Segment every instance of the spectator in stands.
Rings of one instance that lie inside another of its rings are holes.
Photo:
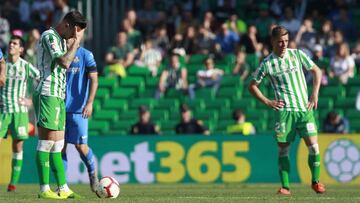
[[[152,40],[149,38],[147,38],[144,43],[141,47],[141,53],[139,58],[140,59],[135,61],[135,64],[139,66],[144,66],[150,70],[152,74],[152,76],[156,76],[158,72],[158,69],[161,64],[162,58],[162,56],[159,50],[155,49],[153,46]]]
[[[113,74],[121,77],[125,77],[126,73],[125,68],[126,68],[132,64],[134,59],[134,54],[133,50],[134,50],[133,46],[127,42],[127,36],[126,32],[122,31],[121,31],[117,33],[117,41],[116,46],[110,47],[110,48],[106,54],[105,59],[105,63],[110,66],[105,67],[110,74],[110,75]]]
[[[184,36],[183,43],[183,45],[187,55],[191,55],[196,53],[197,43],[197,34],[195,26],[191,25],[186,28],[186,32]]]
[[[41,33],[51,25],[48,24],[52,22],[49,19],[49,18],[54,10],[54,5],[53,0],[35,0],[32,2],[31,13],[31,18],[33,22],[33,24]]]
[[[137,13],[137,21],[139,24],[139,28],[145,36],[150,35],[154,29],[157,24],[162,21],[163,16],[162,12],[160,12],[155,9],[154,2],[153,0],[146,0],[145,2],[144,0],[144,5],[143,9],[139,10]]]
[[[334,111],[330,112],[329,112],[324,122],[323,127],[323,132],[328,133],[343,133],[341,134],[349,133],[349,130],[350,128],[348,120],[344,117],[343,117],[336,112]]]
[[[52,26],[55,27],[63,18],[70,10],[70,8],[67,4],[67,0],[54,0],[54,3],[55,9],[52,15]]]
[[[294,16],[293,9],[289,6],[288,5],[285,9],[285,15],[283,20],[281,21],[280,21],[279,25],[285,27],[288,31],[289,29],[290,34],[289,38],[294,38],[301,25],[301,24],[300,20],[296,19]]]
[[[123,31],[125,31],[127,35],[128,41],[134,48],[139,48],[141,44],[141,41],[142,37],[140,31],[135,29],[131,23],[130,19],[126,18],[124,19],[123,19],[121,27]]]
[[[25,47],[26,48],[25,55],[25,60],[32,64],[38,64],[36,63],[37,59],[36,54],[36,49],[37,43],[40,38],[40,34],[38,29],[34,28],[33,29],[29,31],[28,40]]]
[[[321,45],[317,44],[316,44],[313,49],[313,62],[320,68],[322,72],[322,76],[321,85],[327,85],[328,83],[328,74],[330,63],[329,59],[323,56],[323,49]],[[312,80],[312,74],[306,74],[306,78],[307,82],[313,81]]]
[[[325,20],[322,25],[321,28],[321,29],[317,36],[317,44],[319,44],[323,47],[324,55],[329,55],[327,54],[328,50],[327,49],[334,44],[334,32],[332,29],[332,24],[330,20]]]
[[[255,20],[255,24],[259,34],[259,39],[260,41],[269,45],[269,47],[271,46],[270,41],[270,33],[272,29],[269,27],[273,24],[275,24],[275,19],[269,15],[269,7],[267,3],[261,3],[259,6],[259,15]]]
[[[236,1],[234,0],[218,0],[217,3],[216,9],[213,11],[216,18],[218,20],[221,22],[225,22],[226,20],[230,19],[231,14],[236,13],[236,8],[235,10],[236,5]]]
[[[233,111],[232,117],[235,123],[227,127],[226,133],[231,134],[241,134],[246,136],[248,135],[252,135],[256,133],[256,131],[252,123],[246,121],[246,117],[244,113],[241,110],[237,109]]]
[[[220,44],[221,50],[224,54],[234,53],[236,45],[240,40],[240,38],[238,34],[234,32],[229,30],[226,23],[223,23],[221,26],[221,30],[219,34],[217,35],[216,42]]]
[[[311,19],[308,18],[304,20],[304,21],[296,35],[295,40],[301,50],[305,49],[309,51],[312,51],[313,47],[315,46],[317,37],[317,33],[315,29],[313,27],[313,23]]]
[[[360,69],[360,41],[356,42],[356,43],[352,50],[352,54],[351,55],[355,62],[355,67],[356,65],[357,69],[355,72],[359,73]]]
[[[155,125],[151,120],[151,116],[149,111],[147,107],[145,106],[140,106],[139,109],[139,121],[133,125],[132,125],[130,134],[135,135],[157,135],[161,134],[159,126]]]
[[[208,54],[215,53],[216,51],[216,40],[215,42],[216,37],[217,36],[208,29],[203,26],[202,25],[199,29],[199,33],[197,39],[197,53],[200,54]]]
[[[190,98],[194,98],[195,97],[193,88],[189,88],[187,77],[187,71],[185,67],[180,63],[179,56],[178,54],[172,54],[170,60],[170,64],[161,74],[159,84],[157,92],[156,90],[155,98],[158,99],[163,96],[166,91],[170,88],[174,88],[177,90],[181,90],[189,94]]]
[[[354,76],[355,64],[354,59],[350,56],[348,44],[346,42],[342,42],[344,43],[341,43],[337,50],[336,55],[335,57],[331,58],[330,64],[331,68],[329,76],[331,77],[339,78],[338,79],[342,84],[346,84],[349,78],[353,78]]]
[[[176,33],[174,37],[171,40],[169,49],[172,53],[176,53],[184,57],[186,56],[186,53],[183,42],[183,35],[180,33]]]
[[[239,19],[238,15],[235,13],[230,16],[230,18],[226,22],[228,26],[228,28],[232,31],[236,33],[240,36],[241,36],[247,32],[247,26],[246,22],[241,19]]]
[[[343,34],[340,30],[336,30],[334,31],[333,42],[334,42],[331,46],[327,47],[325,54],[325,56],[329,57],[330,58],[334,57],[335,56],[338,49],[341,43],[345,42],[343,35]]]
[[[197,26],[198,24],[197,20],[196,19],[195,20],[191,11],[183,11],[181,20],[180,24],[178,28],[179,29],[175,31],[178,33],[186,33],[187,28],[190,26]]]
[[[245,49],[245,52],[248,54],[257,54],[259,57],[262,47],[262,43],[259,43],[257,35],[257,29],[255,25],[249,25],[247,33],[241,37],[241,39],[239,45],[242,48],[240,49]]]
[[[211,33],[214,30],[216,30],[217,22],[212,12],[210,11],[206,11],[208,12],[205,12],[203,21],[201,26],[210,31]]]
[[[245,81],[248,76],[250,68],[248,63],[246,61],[246,53],[243,51],[238,51],[235,65],[232,72],[234,76],[235,75],[239,75],[241,80],[244,81]]]
[[[208,135],[211,133],[210,132],[201,120],[196,119],[191,116],[191,111],[189,107],[186,104],[182,104],[180,108],[181,114],[181,119],[180,123],[177,124],[175,128],[176,134],[182,134],[180,135],[187,134],[201,134]]]
[[[169,11],[167,18],[166,26],[169,34],[169,36],[174,36],[177,30],[179,29],[181,21],[182,16],[181,15],[182,11],[181,10],[181,6],[178,4],[176,3],[172,5]]]
[[[347,8],[345,7],[341,7],[333,22],[334,28],[337,29],[341,30],[341,31],[345,36],[345,37],[348,41],[353,40],[356,35],[356,31],[357,31],[354,27],[353,23]]]
[[[169,48],[170,44],[170,43],[166,28],[165,26],[160,26],[156,28],[153,38],[153,44],[154,48],[155,48],[159,49],[163,57],[167,55],[167,52]]]
[[[0,49],[2,49],[4,53],[5,51],[7,46],[10,40],[10,25],[7,19],[5,17],[4,19],[2,15],[0,17]],[[1,13],[1,9],[0,11]]]
[[[222,77],[224,75],[224,71],[221,69],[215,68],[215,63],[213,58],[209,57],[204,60],[205,69],[197,71],[197,88],[210,87],[212,87],[216,93],[219,88],[221,83]]]

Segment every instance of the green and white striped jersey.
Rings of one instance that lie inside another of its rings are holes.
[[[282,58],[272,53],[264,59],[260,65],[257,69],[253,74],[253,78],[257,83],[261,83],[262,79],[267,76],[275,92],[275,100],[282,100],[285,102],[285,106],[283,110],[288,111],[300,111],[304,112],[307,111],[308,95],[306,82],[302,67],[304,66],[306,70],[311,70],[315,64],[305,53],[300,50],[296,49],[287,49],[285,54]]]
[[[20,58],[14,63],[6,62],[6,81],[4,86],[0,88],[0,113],[10,113],[29,112],[26,106],[19,104],[21,103],[21,99],[26,97],[26,91],[28,78],[32,78],[38,80],[40,79],[40,74],[38,70],[30,63],[21,58]]]
[[[41,79],[39,84],[37,90],[41,95],[58,97],[62,99],[66,98],[65,97],[66,85],[66,69],[60,66],[56,61],[56,59],[63,56],[67,51],[66,43],[64,39],[62,39],[55,29],[51,28],[42,33],[41,37],[37,46],[37,67],[40,71],[41,75]]]

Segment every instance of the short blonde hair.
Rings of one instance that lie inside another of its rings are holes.
[[[282,26],[277,26],[273,28],[271,34],[271,38],[274,39],[282,36],[290,34],[289,33],[289,31],[285,28]]]

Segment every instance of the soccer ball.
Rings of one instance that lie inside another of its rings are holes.
[[[118,181],[117,181],[112,177],[108,176],[104,176],[106,177],[101,178],[97,186],[95,191],[96,195],[100,198],[117,198],[120,193],[120,189]]]
[[[330,176],[337,180],[337,181],[342,183],[349,182],[356,178],[360,173],[360,150],[358,146],[350,140],[346,139],[340,139],[331,143],[327,149],[325,153],[325,163],[326,169]]]

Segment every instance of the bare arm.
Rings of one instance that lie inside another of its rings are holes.
[[[322,72],[318,66],[314,65],[312,69],[310,71],[313,75],[313,86],[312,93],[310,97],[309,101],[307,105],[308,110],[310,110],[313,108],[317,109],[318,97],[318,95],[320,87],[322,75]]]
[[[68,51],[63,56],[56,59],[57,63],[61,65],[63,68],[68,69],[74,58],[78,47],[80,46],[80,41],[79,39],[78,43],[76,39],[71,39],[67,40]]]
[[[284,107],[284,101],[271,100],[264,96],[261,91],[258,87],[259,84],[256,81],[252,80],[248,88],[251,94],[257,99],[269,107],[274,109],[278,110]]]
[[[183,68],[181,71],[181,78],[183,82],[183,86],[184,84],[183,88],[186,89],[188,88],[187,72],[187,69]]]
[[[6,66],[4,58],[3,57],[0,61],[0,86],[4,86],[5,85],[6,75]]]
[[[165,83],[168,76],[168,71],[164,70],[166,71],[163,71],[160,77],[159,84],[159,86],[158,87],[161,92],[164,92],[165,90]]]
[[[83,110],[83,117],[86,118],[90,117],[92,115],[93,107],[93,102],[95,98],[96,93],[98,86],[98,73],[96,72],[92,72],[94,73],[89,73],[88,78],[89,76],[90,81],[89,94],[87,102]]]

